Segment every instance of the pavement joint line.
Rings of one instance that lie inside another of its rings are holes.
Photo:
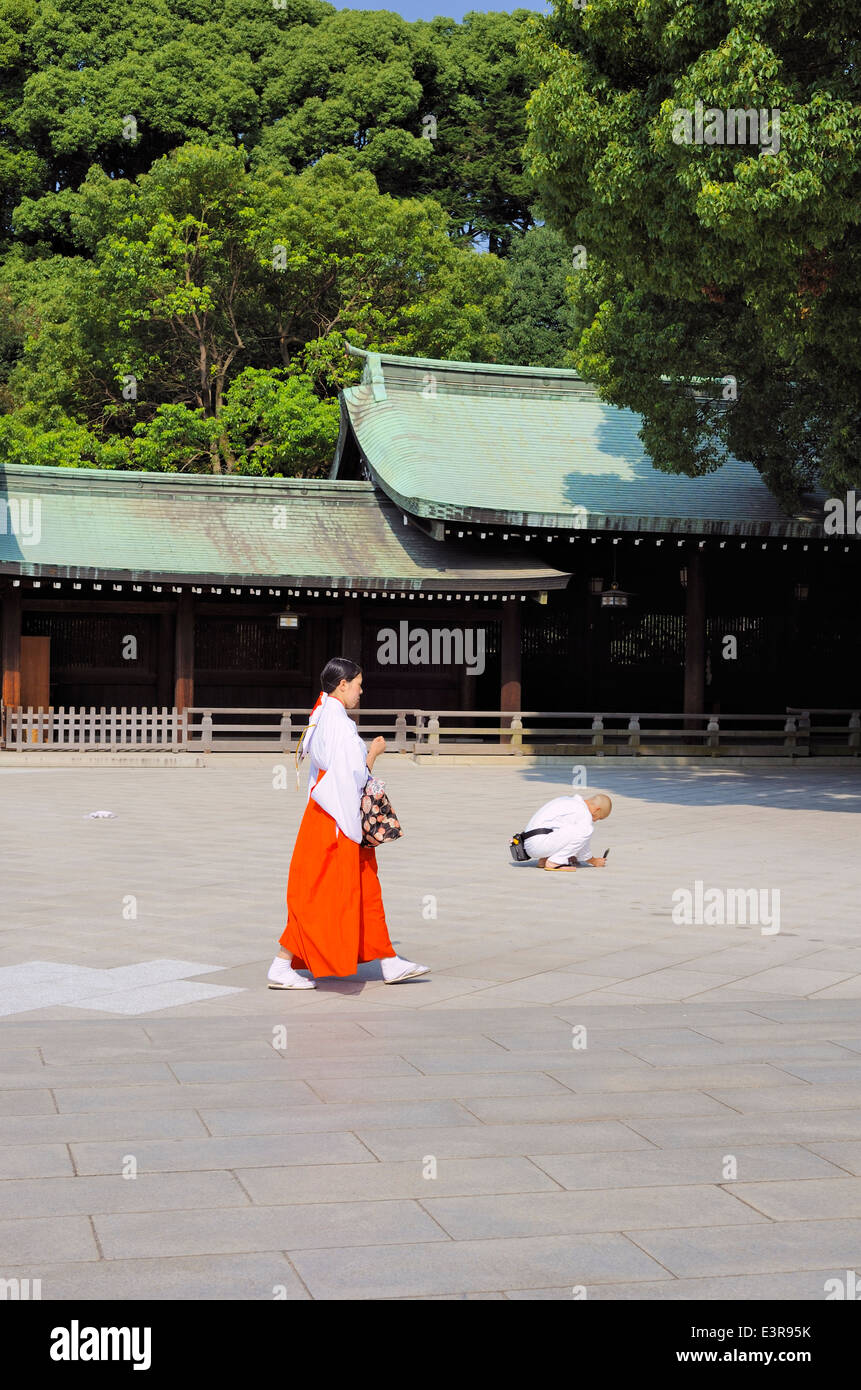
[[[92,1235],[98,1254],[98,1260],[101,1261],[105,1260],[103,1248],[95,1225],[94,1214],[88,1214],[87,1218]]]
[[[278,1253],[282,1254],[300,1285],[305,1291],[311,1301],[318,1301],[302,1277],[295,1265],[290,1255],[289,1251],[281,1249]]]
[[[644,1248],[634,1237],[629,1231],[624,1231],[619,1233],[649,1259],[653,1261],[661,1268],[665,1270],[670,1279],[677,1279],[680,1277],[656,1255]]]
[[[799,1141],[799,1146],[818,1158],[822,1158],[848,1176],[858,1178],[859,1174],[855,1173],[850,1169],[846,1169],[843,1165],[833,1158],[824,1159],[823,1155],[817,1154],[815,1150],[811,1147],[811,1143],[852,1142],[854,1141],[834,1141],[826,1140],[822,1141],[816,1140]]]
[[[428,1211],[424,1204],[424,1199],[414,1198],[415,1205],[437,1226],[449,1242],[456,1242],[457,1238],[452,1235],[432,1213]],[[531,1194],[516,1193],[512,1194],[505,1194],[518,1196]]]
[[[258,1204],[255,1203],[251,1194],[242,1182],[236,1170],[232,1168],[223,1170],[209,1170],[219,1172],[224,1171],[228,1172],[246,1199],[246,1205],[251,1208]]]
[[[372,1156],[376,1163],[381,1163],[385,1161],[378,1156],[370,1147],[357,1131],[352,1130],[342,1131],[349,1134]]]
[[[775,1218],[758,1208],[750,1201],[733,1190],[728,1182],[713,1185],[723,1190],[746,1208],[754,1213],[759,1217],[763,1217],[774,1226],[780,1225],[780,1218]],[[780,1179],[755,1180],[756,1181],[772,1182],[781,1181]],[[804,1181],[804,1179],[794,1178],[793,1182]]]

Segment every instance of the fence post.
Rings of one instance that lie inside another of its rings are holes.
[[[213,722],[211,710],[204,710],[201,728],[201,737],[202,751],[207,753],[212,751],[213,733]]]
[[[415,748],[417,749],[424,743],[425,729],[425,717],[423,711],[419,710],[414,712],[415,720]]]
[[[428,723],[428,743],[433,754],[438,757],[440,738],[439,734],[440,726],[440,722],[438,717],[435,713],[430,716]]]
[[[189,717],[188,709],[184,707],[179,718],[179,746],[182,751],[187,751],[189,733],[188,729]],[[177,711],[174,707],[174,714],[177,715]]]
[[[707,724],[706,739],[706,746],[717,751],[720,744],[719,727],[720,729],[718,717],[713,714],[709,719]]]
[[[289,712],[282,712],[280,727],[280,750],[284,752],[290,751],[292,740],[292,719]]]
[[[406,751],[407,747],[406,722],[406,717],[404,712],[398,712],[396,716],[394,744],[395,751]]]
[[[858,749],[861,745],[861,711],[856,710],[851,713],[848,726],[849,732],[849,747],[853,749]]]
[[[800,752],[809,756],[811,723],[810,714],[809,710],[804,710],[801,715],[798,722],[798,726],[800,738]]]
[[[518,713],[511,718],[510,726],[511,734],[509,742],[511,752],[517,754],[522,754],[523,734],[523,719]]]
[[[638,748],[640,744],[640,725],[639,716],[632,716],[629,720],[628,724],[629,738],[629,746]]]
[[[784,746],[794,751],[797,745],[797,723],[795,717],[791,715],[787,717],[784,728],[785,737],[784,740]]]
[[[603,737],[604,725],[602,715],[594,715],[591,726],[592,732],[592,743],[594,747],[603,749]]]

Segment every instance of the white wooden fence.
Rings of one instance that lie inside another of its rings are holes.
[[[861,710],[790,710],[776,715],[700,715],[636,713],[391,710],[363,708],[357,717],[361,734],[368,738],[383,733],[393,752],[411,752],[421,756],[503,754],[514,757],[537,754],[645,757],[650,755],[759,756],[861,756]],[[221,751],[292,751],[308,720],[308,708],[260,709],[191,707],[181,712],[167,708],[0,708],[0,746],[9,751],[71,750],[108,752],[123,749],[214,752]]]
[[[4,747],[11,750],[54,749],[111,751],[126,748],[152,750],[165,749],[180,750],[187,742],[187,719],[174,708],[81,708],[36,709],[19,707],[6,709],[3,724]]]

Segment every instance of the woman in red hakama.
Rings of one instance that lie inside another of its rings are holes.
[[[428,973],[428,968],[398,957],[391,943],[385,918],[374,847],[362,846],[360,803],[363,787],[386,740],[378,736],[368,751],[346,710],[358,706],[362,684],[361,668],[343,657],[330,660],[321,677],[323,690],[311,714],[310,727],[299,743],[299,756],[311,755],[308,800],[291,859],[287,891],[288,920],[268,976],[269,988],[315,988],[315,982],[297,974],[297,969],[310,971],[311,976],[354,976],[358,963],[380,958],[384,983],[393,983]]]

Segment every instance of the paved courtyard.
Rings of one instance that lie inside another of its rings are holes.
[[[590,785],[613,795],[614,815],[595,829],[594,852],[613,847],[607,868],[552,875],[509,861],[506,841],[546,799],[570,792],[570,767],[432,767],[387,754],[380,764],[406,836],[378,853],[391,936],[399,953],[433,967],[429,977],[385,987],[376,963],[307,992],[268,992],[265,975],[283,925],[288,860],[304,802],[288,759],[221,755],[200,768],[54,768],[1,755],[0,797],[3,867],[0,969],[0,1279],[40,1279],[42,1299],[137,1299],[825,1299],[825,1284],[861,1268],[861,776],[850,769],[589,769]]]

